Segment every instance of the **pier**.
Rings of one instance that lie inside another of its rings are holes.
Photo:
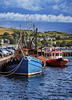
[[[10,61],[10,60],[14,55],[12,53],[12,55],[5,57],[1,58],[0,61],[0,71],[1,69],[2,64],[6,63],[6,62]]]
[[[62,53],[63,53],[63,57],[70,56],[72,56],[72,51],[70,50],[63,50]],[[38,54],[41,55],[46,56],[44,57],[49,57],[50,55],[50,51],[46,52],[42,51],[41,53],[41,50],[38,50]]]
[[[61,51],[63,52],[63,56],[72,56],[72,51],[67,50],[63,50],[65,51]]]

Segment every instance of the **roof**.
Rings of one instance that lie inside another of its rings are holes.
[[[62,51],[54,50],[50,53],[62,53]]]

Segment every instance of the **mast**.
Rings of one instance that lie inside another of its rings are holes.
[[[25,29],[24,31],[24,39],[25,47],[27,47],[26,36]]]
[[[35,48],[37,51],[37,58],[38,56],[38,52],[37,41],[37,34],[38,28],[36,28],[36,42],[35,40],[36,43]]]
[[[30,29],[32,26],[32,19],[30,23],[29,21],[27,25],[28,26],[29,34],[28,33],[29,37],[29,43],[30,41]],[[26,23],[27,21],[27,16],[26,18]]]
[[[36,43],[35,48],[36,50],[37,48],[37,34],[38,28],[36,28],[36,38],[35,45]]]
[[[20,48],[23,55],[24,57],[25,55],[22,45],[22,39],[21,28],[21,23],[20,26]]]
[[[35,24],[33,24],[33,33],[35,30]]]
[[[21,41],[21,23],[20,25],[20,43]]]

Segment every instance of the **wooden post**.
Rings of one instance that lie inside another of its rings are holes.
[[[46,56],[47,58],[47,54],[46,52]]]
[[[38,56],[38,47],[37,49],[37,58]]]
[[[41,48],[41,57],[42,55],[42,46]]]

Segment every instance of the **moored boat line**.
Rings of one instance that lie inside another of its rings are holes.
[[[37,47],[37,37],[36,40],[36,44],[35,48],[32,48],[32,41],[30,42],[30,46],[28,47],[24,46],[26,47],[23,47],[21,41],[22,43],[22,35],[20,35],[20,39],[19,42],[18,47],[15,51],[14,55],[14,59],[17,59],[15,60],[10,61],[12,62],[8,62],[3,65],[2,66],[2,71],[3,75],[7,76],[10,75],[14,74],[23,75],[31,76],[37,74],[42,73],[42,69],[43,71],[45,64],[46,66],[46,60],[44,58],[46,57],[40,57],[38,56]],[[37,33],[37,28],[36,30],[36,35]],[[7,64],[10,63],[9,65]]]
[[[13,59],[11,55],[11,57],[2,58],[0,62],[1,62],[2,65],[1,70],[2,72],[0,73],[6,76],[13,75],[11,74],[21,75],[25,75],[30,76],[35,75],[43,72],[42,71],[44,68],[45,70],[46,62],[48,65],[57,66],[61,66],[65,65],[68,61],[67,59],[63,59],[63,55],[62,57],[63,53],[60,51],[47,51],[47,50],[46,48],[44,52],[41,47],[40,53],[38,50],[37,41],[37,28],[36,31],[33,32],[36,32],[31,34],[31,35],[35,36],[31,38],[33,39],[30,39],[30,33],[29,36],[29,43],[25,43],[28,42],[24,39],[26,39],[25,35],[26,36],[25,32],[21,33],[21,25],[20,27],[20,38],[18,43],[18,47],[14,52]],[[47,59],[46,58],[49,53],[49,56],[51,52],[51,56]],[[24,35],[24,38],[22,42],[22,39],[22,35]],[[33,41],[34,39],[35,45],[32,45]],[[66,53],[65,50],[64,52]],[[68,50],[67,52],[69,53]],[[24,45],[23,43],[24,41]]]

